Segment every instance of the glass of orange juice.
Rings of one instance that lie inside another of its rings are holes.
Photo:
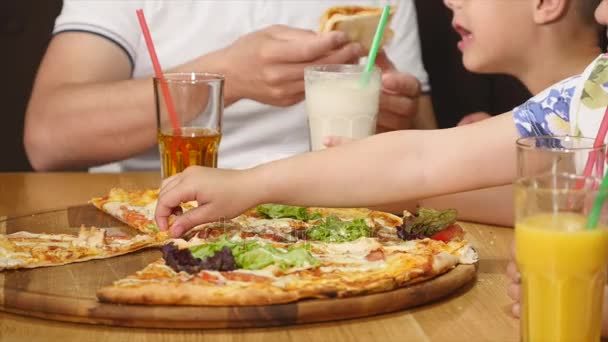
[[[217,167],[218,151],[222,133],[223,101],[223,90],[224,80],[223,76],[216,74],[190,72],[192,73],[165,73],[162,78],[154,78],[155,100],[158,132],[157,136],[161,165],[161,177],[165,178],[182,171],[187,167],[193,165],[212,167]]]
[[[603,212],[599,226],[591,230],[586,228],[586,221],[599,187],[603,174],[605,146],[594,147],[591,139],[568,137],[536,137],[518,141],[518,172],[520,177],[515,183],[515,234],[516,260],[521,276],[521,341],[599,341],[601,329],[602,303],[608,263],[608,215]],[[583,176],[591,153],[596,153],[595,160],[600,162],[593,165],[590,176]]]

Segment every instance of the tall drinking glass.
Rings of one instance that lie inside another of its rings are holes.
[[[608,216],[603,210],[598,227],[592,230],[586,228],[586,221],[598,191],[603,173],[605,146],[593,147],[593,139],[566,137],[536,137],[520,139],[517,143],[518,169],[519,178],[515,183],[515,232],[516,260],[521,276],[521,341],[600,341],[603,292],[608,264]],[[592,153],[599,163],[591,168],[591,176],[582,175]]]
[[[381,83],[381,73],[379,68],[374,67],[373,71],[366,75],[364,70],[365,66],[361,65],[318,65],[305,68],[305,92],[310,134],[310,147],[313,152],[324,148],[323,141],[326,136],[339,136],[354,139],[359,139],[372,135],[375,131],[378,112]]]
[[[223,90],[224,78],[220,75],[204,73],[165,73],[162,79],[154,78],[156,112],[158,132],[157,136],[161,163],[161,176],[165,178],[182,171],[190,165],[217,167],[218,151],[222,133],[223,101]],[[168,107],[163,88],[169,91],[171,104]],[[169,111],[172,106],[174,112]]]
[[[545,173],[569,173],[579,175],[602,177],[604,173],[605,167],[606,145],[594,146],[594,139],[582,137],[564,136],[538,136],[518,139],[516,144],[517,148],[517,171],[518,177],[523,177],[537,175]],[[589,165],[589,160],[595,161],[594,166]],[[589,168],[591,172],[585,173],[585,168]]]

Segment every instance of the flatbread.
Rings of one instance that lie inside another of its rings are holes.
[[[337,6],[327,9],[321,18],[319,32],[327,32],[337,30],[345,32],[352,41],[360,42],[367,52],[371,47],[382,12],[383,8],[360,6]],[[381,45],[385,45],[391,40],[394,35],[393,31],[389,26],[396,8],[392,6],[384,33]]]

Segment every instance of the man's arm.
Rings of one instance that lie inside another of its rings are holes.
[[[156,122],[151,78],[131,79],[131,68],[128,57],[120,47],[106,39],[87,33],[68,32],[57,35],[52,39],[39,69],[26,114],[25,129],[25,147],[32,166],[37,170],[50,170],[66,168],[80,168],[126,158],[149,148],[155,140]],[[211,54],[179,67],[174,71],[201,69],[198,65],[204,63],[206,70],[221,72],[221,68],[214,55]],[[227,91],[226,104],[234,102],[234,97]]]
[[[416,114],[413,119],[413,128],[418,129],[437,129],[437,123],[431,100],[431,96],[426,94],[419,97],[418,102],[418,110]]]
[[[53,170],[86,167],[123,159],[144,151],[155,144],[155,113],[151,77],[132,80],[128,57],[117,45],[93,34],[85,33],[65,32],[54,37],[40,66],[26,115],[24,144],[32,166],[37,170]],[[225,78],[225,106],[244,97],[269,105],[288,106],[299,102],[305,97],[302,76],[304,67],[311,64],[339,64],[359,57],[363,51],[359,43],[350,43],[343,32],[335,32],[319,35],[311,31],[276,25],[242,36],[227,47],[202,56],[168,71],[202,71],[223,74]]]

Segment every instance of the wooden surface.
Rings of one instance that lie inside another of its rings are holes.
[[[432,304],[393,313],[352,320],[267,328],[191,330],[124,328],[68,323],[26,317],[0,312],[0,341],[40,340],[83,341],[91,340],[100,341],[154,341],[159,340],[184,341],[202,337],[206,340],[221,341],[272,341],[277,340],[300,341],[367,341],[372,340],[395,341],[514,341],[518,339],[518,322],[508,314],[510,301],[506,295],[507,282],[504,273],[509,254],[509,248],[512,238],[512,229],[492,227],[473,224],[464,224],[469,239],[476,247],[480,256],[478,279],[471,287]],[[158,185],[159,177],[157,173],[142,174],[96,175],[63,173],[59,174],[0,174],[0,216],[15,216],[57,208],[81,205],[91,197],[106,193],[113,186],[132,188],[153,187]],[[123,257],[136,261],[123,260],[126,265],[137,265],[145,256],[146,252]],[[54,280],[50,276],[48,281],[38,286],[53,287]],[[4,286],[6,276],[0,276],[0,285]],[[109,261],[103,260],[94,263],[104,263]],[[73,276],[79,276],[76,269]]]

